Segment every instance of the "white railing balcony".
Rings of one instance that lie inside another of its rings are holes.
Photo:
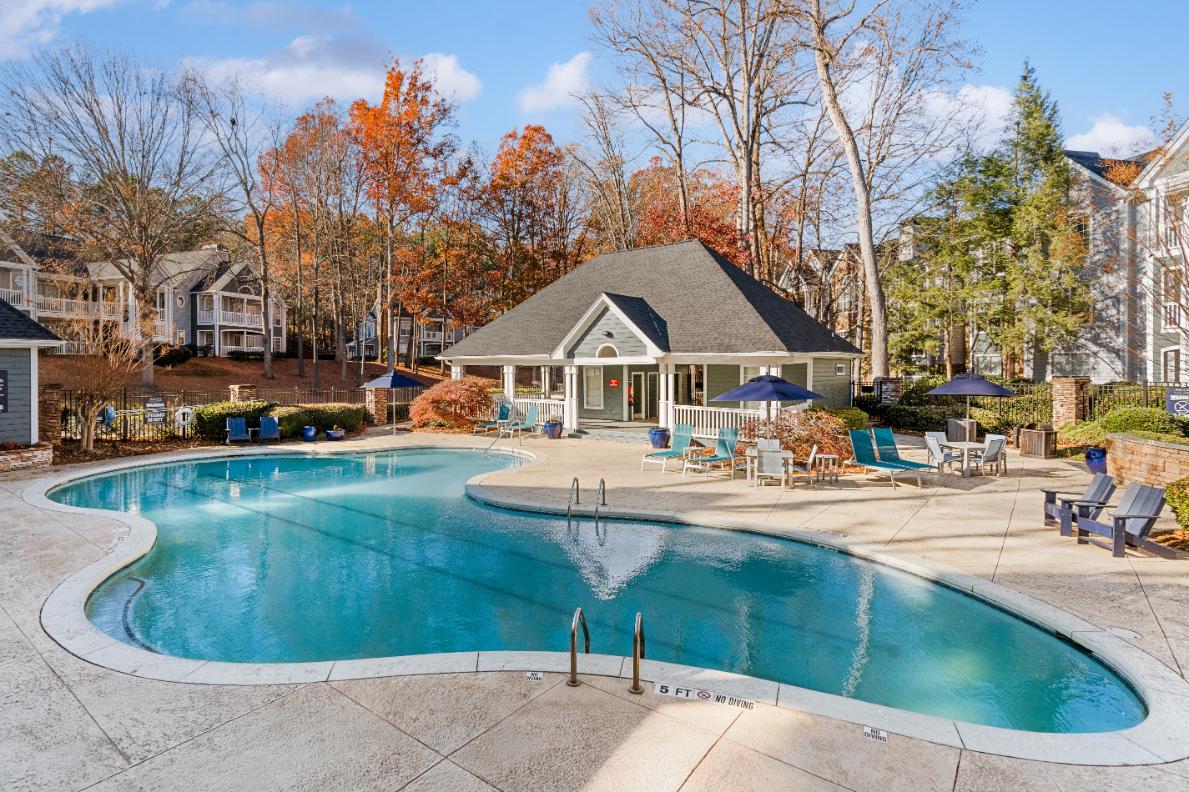
[[[564,401],[545,399],[513,398],[513,406],[516,418],[524,418],[529,408],[534,405],[538,407],[538,423],[552,420],[564,421]]]
[[[264,352],[264,347],[261,341],[248,344],[222,344],[221,349],[222,353],[239,352]]]
[[[0,289],[0,298],[15,307],[20,307],[26,305],[26,297],[23,291],[15,289]]]
[[[59,297],[43,296],[38,295],[35,300],[40,314],[62,317],[86,317],[94,315],[93,303],[89,301]]]
[[[240,326],[256,327],[263,328],[263,316],[257,313],[243,312],[234,312],[219,310],[219,320],[220,324],[230,324]]]
[[[765,416],[758,410],[738,408],[723,408],[673,404],[673,424],[688,424],[692,426],[692,435],[701,438],[716,438],[720,428],[741,428],[746,421],[761,419]]]
[[[1162,328],[1165,330],[1176,330],[1181,326],[1182,312],[1180,303],[1168,302],[1163,305],[1162,318]]]
[[[206,310],[200,309],[197,313],[197,322],[201,324],[215,324],[215,311],[212,309]]]
[[[101,302],[96,304],[99,310],[99,314],[103,319],[118,320],[122,320],[124,314],[123,305],[117,302]]]

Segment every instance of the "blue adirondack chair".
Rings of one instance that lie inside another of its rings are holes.
[[[1163,488],[1140,484],[1130,484],[1108,522],[1100,522],[1093,518],[1076,515],[1073,520],[1078,544],[1094,543],[1088,538],[1092,533],[1110,539],[1109,547],[1115,557],[1124,558],[1126,545],[1141,547],[1160,555],[1169,555],[1169,549],[1147,538],[1165,504],[1165,492]],[[1100,505],[1105,507],[1104,503],[1089,504],[1083,501],[1074,501],[1071,505],[1075,507],[1083,505]]]
[[[685,459],[682,472],[683,478],[690,469],[701,472],[708,477],[712,468],[722,468],[727,470],[729,476],[733,479],[735,470],[741,467],[736,451],[739,431],[737,428],[721,427],[718,432],[715,449],[711,456],[690,456]]]
[[[474,427],[474,433],[485,433],[498,428],[503,424],[509,421],[510,417],[510,404],[506,402],[501,402],[498,407],[497,415],[495,420],[477,422]]]
[[[669,449],[655,450],[644,453],[639,470],[643,471],[645,464],[660,464],[662,468],[662,476],[667,469],[667,462],[671,460],[683,460],[687,455],[692,444],[692,424],[676,424],[674,430]]]
[[[907,468],[900,464],[882,461],[877,458],[870,434],[865,430],[850,430],[849,434],[852,446],[853,456],[851,461],[869,471],[874,471],[878,473],[887,473],[890,477],[893,488],[897,486],[896,481],[896,474],[907,474],[916,478],[918,486],[921,486],[920,471]]]
[[[262,416],[260,419],[258,433],[258,439],[262,441],[267,440],[279,441],[281,438],[278,419],[270,416]]]
[[[1072,536],[1072,527],[1075,509],[1072,504],[1079,502],[1084,504],[1075,508],[1077,515],[1093,519],[1097,518],[1116,490],[1115,479],[1104,473],[1096,473],[1083,492],[1064,491],[1041,489],[1045,496],[1044,507],[1044,525],[1060,525],[1061,535]]]
[[[233,442],[251,442],[251,437],[246,425],[246,419],[241,416],[239,417],[230,417],[226,419],[226,444],[230,445]]]
[[[910,470],[932,470],[934,465],[902,459],[899,455],[893,431],[889,428],[875,428],[873,433],[879,460],[886,463],[899,465]]]

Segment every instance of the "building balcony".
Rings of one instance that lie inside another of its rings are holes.
[[[0,289],[0,298],[15,307],[21,308],[27,304],[26,297],[23,291],[16,289]]]
[[[45,317],[68,318],[101,318],[107,320],[121,320],[123,313],[123,305],[117,302],[98,302],[51,296],[39,295],[34,298],[34,303],[40,316]]]
[[[256,313],[234,312],[219,310],[219,324],[224,324],[257,328],[263,328],[263,318],[262,314]]]

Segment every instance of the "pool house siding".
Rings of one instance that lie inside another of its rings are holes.
[[[0,412],[0,442],[27,444],[35,437],[33,423],[33,410],[35,406],[33,391],[32,359],[37,353],[36,349],[20,348],[0,348],[0,372],[6,372],[7,408]]]

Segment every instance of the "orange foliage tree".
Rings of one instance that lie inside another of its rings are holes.
[[[480,377],[468,376],[458,380],[447,380],[434,385],[415,399],[410,406],[410,419],[415,427],[444,427],[462,429],[470,428],[474,422],[489,412],[493,402],[489,389],[491,382]]]
[[[654,157],[648,166],[631,175],[630,188],[638,219],[637,246],[673,243],[691,238],[699,239],[716,252],[741,267],[746,267],[746,250],[740,244],[734,216],[738,200],[738,188],[731,182],[703,171],[687,175],[686,182],[689,194],[688,227],[673,186],[674,178],[671,167]]]

